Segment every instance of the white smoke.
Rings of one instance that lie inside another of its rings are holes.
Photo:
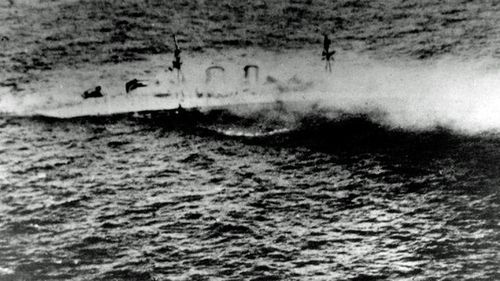
[[[333,65],[333,73],[326,73],[319,54],[308,51],[285,51],[280,53],[258,50],[238,50],[222,54],[214,52],[202,55],[194,54],[184,58],[184,74],[186,78],[186,93],[192,92],[196,89],[204,89],[208,87],[215,91],[241,88],[243,81],[243,66],[247,64],[255,64],[260,66],[259,83],[267,82],[273,86],[282,100],[287,101],[288,96],[292,99],[299,94],[304,110],[311,110],[311,104],[334,111],[359,113],[382,112],[383,119],[377,121],[392,126],[413,129],[424,129],[436,126],[442,126],[465,133],[500,130],[500,71],[491,68],[489,62],[454,61],[450,59],[438,61],[382,61],[368,58],[351,53],[338,53]],[[79,101],[81,92],[94,85],[103,85],[104,92],[113,95],[123,93],[125,80],[136,78],[145,78],[154,83],[158,82],[162,85],[170,85],[168,80],[175,80],[175,76],[164,71],[172,58],[168,56],[156,56],[145,62],[131,63],[110,66],[104,65],[91,69],[67,70],[46,74],[48,82],[37,82],[32,85],[34,91],[21,97],[15,93],[6,93],[4,88],[0,96],[0,111],[20,115],[30,115],[36,108],[60,106],[64,104]],[[220,75],[209,87],[205,83],[205,68],[212,65],[222,65],[226,70],[224,75]]]
[[[425,129],[437,126],[445,127],[464,133],[476,133],[484,131],[498,131],[500,127],[500,71],[489,66],[488,62],[454,61],[450,59],[431,62],[385,62],[357,57],[351,54],[334,62],[332,73],[326,73],[322,68],[324,62],[311,60],[307,53],[284,58],[278,57],[261,62],[273,73],[280,73],[283,79],[295,75],[302,81],[313,81],[315,86],[305,91],[308,100],[316,103],[322,107],[345,112],[360,113],[382,112],[384,119],[375,121],[383,122],[387,125],[411,129]]]

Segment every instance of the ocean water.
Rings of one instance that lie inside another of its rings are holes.
[[[71,0],[49,1],[15,0],[15,5],[0,4],[0,265],[0,281],[57,280],[315,280],[391,280],[406,281],[449,280],[500,281],[500,75],[498,57],[500,5],[495,1],[476,0],[286,1],[168,1],[77,1]],[[226,68],[226,80],[216,85],[223,89],[241,86],[244,64],[259,64],[261,81],[276,81],[274,90],[285,100],[287,92],[304,92],[308,104],[291,113],[289,108],[261,108],[203,113],[129,115],[58,120],[35,116],[37,111],[80,102],[83,90],[101,84],[106,95],[120,95],[126,81],[135,78],[156,82],[167,77],[165,69],[171,63],[173,46],[170,37],[177,33],[189,86],[204,87],[205,68],[218,63]],[[332,74],[325,74],[321,53],[322,33],[330,33],[336,53]]]
[[[6,116],[0,118],[0,280],[500,280],[500,139],[495,133],[465,134],[438,127],[420,130],[389,127],[373,121],[371,116],[364,114],[331,115],[312,112],[300,118],[294,130],[274,135],[254,137],[237,137],[225,135],[221,124],[239,124],[239,131],[260,126],[261,121],[251,117],[239,117],[227,112],[192,115],[187,118],[174,115],[128,116],[67,120]]]

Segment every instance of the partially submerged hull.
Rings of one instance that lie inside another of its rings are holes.
[[[257,89],[243,88],[239,90],[225,91],[200,91],[196,89],[192,90],[179,88],[172,91],[161,91],[158,89],[150,89],[146,88],[134,93],[111,96],[105,96],[101,98],[85,99],[80,102],[36,111],[36,115],[54,118],[73,118],[91,116],[104,116],[140,112],[146,112],[176,110],[180,108],[205,110],[230,108],[245,105],[250,105],[267,104],[286,101],[295,102],[299,102],[306,99],[303,93],[295,92],[288,92],[285,97],[283,93],[275,92],[264,89]]]

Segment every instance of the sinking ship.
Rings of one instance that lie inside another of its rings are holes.
[[[312,82],[307,83],[293,77],[287,81],[280,81],[268,75],[263,81],[259,81],[259,67],[255,65],[245,65],[242,70],[243,80],[239,83],[224,83],[224,80],[216,80],[216,78],[224,77],[225,69],[221,66],[211,66],[206,69],[204,81],[199,81],[187,83],[182,75],[178,75],[178,79],[150,80],[133,79],[124,84],[123,93],[104,93],[100,86],[88,90],[83,93],[80,101],[51,108],[39,110],[35,113],[41,116],[55,118],[74,118],[90,116],[106,116],[130,113],[135,114],[148,113],[158,111],[173,111],[181,109],[188,110],[201,110],[228,109],[240,106],[247,106],[288,102],[299,102],[305,99],[304,90],[312,86]]]
[[[168,79],[146,80],[132,79],[125,84],[124,91],[120,93],[104,93],[100,86],[88,90],[83,93],[80,101],[48,108],[37,110],[36,115],[53,118],[74,118],[90,116],[105,116],[130,113],[137,114],[148,112],[162,111],[191,110],[233,109],[239,106],[246,106],[282,103],[295,103],[305,101],[305,91],[312,86],[312,82],[304,82],[294,76],[287,81],[282,81],[267,75],[265,79],[259,80],[259,66],[253,64],[245,65],[242,70],[243,80],[236,82],[216,81],[216,78],[225,77],[225,69],[221,66],[215,65],[208,67],[205,71],[205,81],[186,81],[181,69],[182,64],[180,56],[181,52],[174,35],[175,50],[172,66],[168,68],[168,72],[176,76],[176,79]],[[327,59],[327,66],[330,62],[330,54]]]

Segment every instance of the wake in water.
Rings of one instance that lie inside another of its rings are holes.
[[[268,137],[280,134],[290,133],[293,129],[289,128],[273,129],[274,130],[264,131],[251,131],[245,128],[214,128],[204,127],[209,130],[213,130],[216,132],[226,136],[235,137],[244,137],[248,138],[263,137]]]
[[[499,71],[486,68],[483,63],[441,61],[429,63],[412,62],[404,63],[384,63],[364,58],[360,58],[348,53],[340,54],[332,69],[332,73],[323,73],[323,65],[316,54],[304,51],[291,51],[279,54],[261,51],[255,51],[245,56],[238,50],[225,55],[211,55],[186,58],[185,65],[186,87],[193,89],[206,89],[204,82],[204,68],[215,64],[225,66],[227,74],[217,79],[209,88],[224,90],[241,87],[245,82],[242,76],[242,66],[251,63],[259,65],[262,71],[260,83],[270,85],[274,99],[281,101],[287,111],[291,105],[295,112],[307,113],[321,110],[323,115],[332,115],[333,120],[339,111],[351,114],[367,114],[373,117],[373,121],[388,126],[409,129],[423,129],[437,127],[445,127],[464,133],[476,133],[484,131],[498,131],[500,127],[500,88]],[[154,68],[147,74],[139,77],[162,83],[171,79],[162,69],[160,62],[166,59],[161,57],[152,57],[148,64],[140,63],[115,66],[103,66],[97,70],[81,70],[63,73],[53,73],[53,81],[45,85],[38,85],[39,93],[25,94],[22,98],[13,93],[3,93],[0,102],[0,111],[16,115],[30,115],[38,108],[55,108],[79,101],[81,92],[91,81],[96,84],[101,84],[109,96],[121,95],[124,81],[130,78],[131,69]],[[266,110],[267,117],[272,120],[275,115],[283,115],[282,119],[292,117],[285,126],[278,126],[256,132],[256,136],[266,131],[276,133],[285,132],[296,127],[294,115],[283,114],[283,109],[274,110]],[[262,109],[257,106],[242,112],[239,107],[229,108],[236,115],[245,117],[258,112]],[[244,131],[232,128],[216,128],[215,130],[234,135],[247,135]],[[108,104],[110,107],[123,105]],[[270,94],[262,91],[263,96]]]

